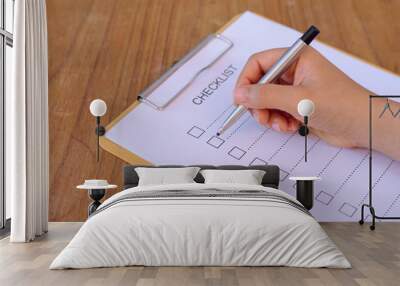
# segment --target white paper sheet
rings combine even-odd
[[[233,109],[232,92],[237,78],[248,57],[256,52],[272,48],[289,46],[300,36],[299,32],[251,13],[247,11],[221,34],[234,42],[234,47],[230,50],[209,69],[197,77],[195,82],[191,85],[173,102],[163,111],[157,111],[142,103],[128,114],[106,133],[106,137],[130,151],[155,164],[237,164],[241,165],[264,164],[277,164],[281,169],[281,183],[280,188],[290,194],[295,195],[294,183],[288,179],[289,175],[321,176],[323,180],[315,182],[315,202],[312,212],[319,221],[350,221],[359,220],[361,204],[367,201],[368,185],[368,163],[367,150],[352,150],[333,147],[314,137],[309,137],[309,162],[304,164],[304,138],[296,134],[283,134],[260,126],[247,114],[222,136],[222,140],[214,136],[221,124]],[[400,94],[400,77],[375,67],[321,43],[314,41],[313,46],[356,81],[377,94]],[[373,177],[375,198],[374,202],[379,215],[393,216],[396,209],[400,213],[400,193],[398,186],[400,175],[400,163],[392,160],[380,154],[374,154],[374,170]]]

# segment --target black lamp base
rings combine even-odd
[[[303,125],[298,129],[298,131],[299,135],[304,136],[308,135],[309,134],[309,130],[307,126]]]
[[[106,131],[104,126],[97,126],[95,130],[96,135],[100,136],[104,136],[104,135]]]

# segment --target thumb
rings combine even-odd
[[[234,99],[236,104],[245,106],[246,108],[259,109],[276,109],[287,112],[296,117],[297,117],[297,105],[299,101],[305,97],[305,92],[304,87],[298,86],[271,84],[255,84],[251,85],[243,85],[237,88],[234,93]]]

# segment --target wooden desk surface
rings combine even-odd
[[[96,165],[95,119],[89,114],[89,103],[97,97],[107,101],[108,111],[102,122],[108,123],[134,101],[138,93],[158,77],[175,61],[187,52],[208,34],[216,31],[234,16],[247,9],[299,30],[304,30],[312,23],[321,29],[320,40],[358,56],[368,61],[400,74],[400,1],[360,0],[254,0],[250,1],[230,0],[96,0],[47,0],[47,7],[49,42],[49,99],[50,121],[50,221],[81,221],[85,219],[89,200],[84,192],[77,192],[73,189],[85,179],[96,178],[106,179],[121,186],[123,162],[105,151],[101,152],[100,162]]]

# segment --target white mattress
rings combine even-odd
[[[285,197],[298,203],[295,199],[281,191],[260,186],[220,184],[181,184],[174,185],[135,187],[116,194],[104,202],[100,208],[104,209],[87,220],[73,239],[51,264],[49,269],[105,267],[136,265],[157,266],[278,266],[351,268],[350,264],[313,217],[288,204],[254,198],[199,198],[195,197],[175,198],[157,198],[123,201],[113,204],[119,198],[134,192],[173,190],[202,190],[206,188],[215,188],[227,190],[263,190]]]

